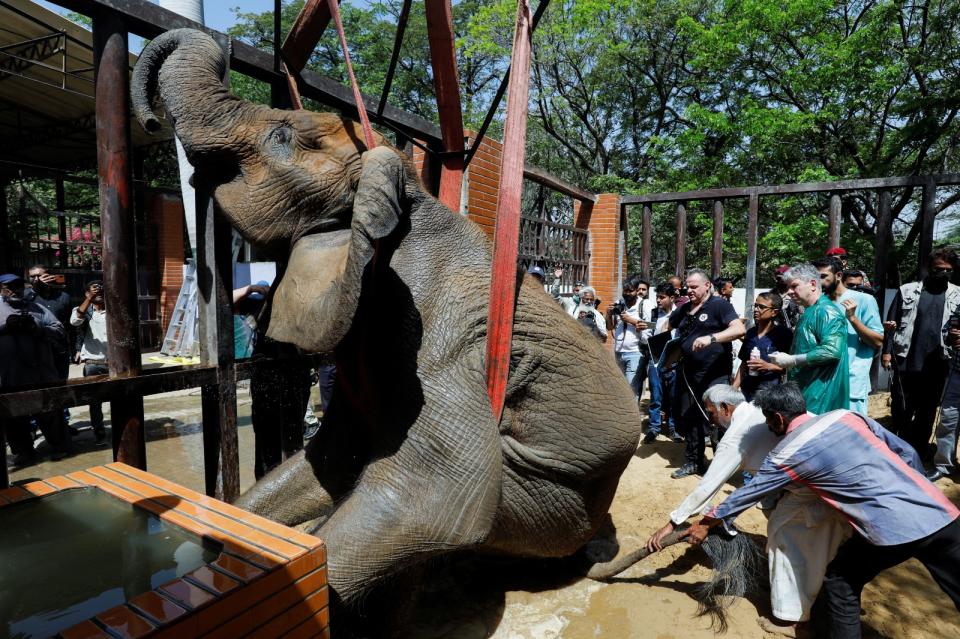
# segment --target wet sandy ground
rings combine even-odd
[[[420,639],[465,638],[525,639],[618,637],[644,639],[690,639],[715,636],[708,620],[696,617],[697,604],[692,595],[695,586],[708,578],[709,571],[699,550],[677,545],[639,563],[607,585],[582,579],[583,565],[575,559],[564,561],[511,561],[451,556],[432,566],[402,636]],[[960,636],[960,615],[918,562],[912,561],[886,572],[866,588],[863,599],[865,637],[893,639],[929,639]],[[682,445],[663,440],[640,448],[627,468],[610,511],[622,552],[633,550],[666,521],[668,514],[696,484],[698,478],[671,479],[668,474],[682,460]],[[148,470],[202,492],[203,488],[202,443],[200,429],[200,390],[145,398]],[[110,449],[94,449],[86,408],[71,409],[71,422],[82,430],[76,438],[79,453],[58,463],[46,462],[11,473],[12,482],[66,473],[111,461]],[[737,600],[729,611],[727,637],[768,637],[756,624],[758,616],[770,614],[766,597]],[[250,394],[238,388],[238,414],[242,489],[252,486],[253,435],[250,420]],[[762,542],[767,520],[759,510],[752,509],[739,518],[738,525]],[[954,502],[960,504],[960,486],[944,478],[937,484]],[[885,395],[871,397],[871,414],[879,418],[888,414]]]

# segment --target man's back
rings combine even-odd
[[[795,419],[782,441],[772,451],[751,484],[736,492],[710,515],[724,519],[734,512],[740,512],[764,494],[793,482],[808,486],[822,499],[845,516],[859,533],[875,545],[884,546],[910,542],[932,534],[957,518],[960,512],[923,474],[921,462],[912,448],[873,420],[845,410],[837,410],[818,417],[809,415]]]

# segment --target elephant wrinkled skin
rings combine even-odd
[[[535,281],[520,274],[506,409],[499,425],[494,421],[486,392],[484,360],[491,249],[488,239],[473,223],[447,209],[425,191],[405,157],[385,144],[367,152],[357,124],[329,114],[271,109],[236,99],[221,83],[225,63],[217,43],[199,31],[177,30],[158,37],[142,53],[133,78],[133,105],[139,121],[149,129],[157,125],[150,103],[157,92],[195,169],[195,186],[213,192],[218,207],[247,239],[286,264],[271,301],[268,336],[310,351],[334,351],[338,368],[335,392],[320,432],[301,453],[283,463],[239,499],[240,506],[291,526],[317,519],[316,534],[328,543],[330,582],[337,600],[349,608],[381,584],[431,557],[463,548],[518,556],[557,557],[572,554],[593,536],[606,514],[621,475],[637,445],[641,428],[637,405],[608,352],[552,301]]]

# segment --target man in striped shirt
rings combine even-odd
[[[711,526],[731,522],[742,512],[767,495],[795,482],[808,487],[850,522],[856,534],[840,548],[835,559],[829,564],[821,592],[812,614],[818,637],[860,638],[860,598],[863,587],[879,573],[914,557],[921,561],[960,611],[960,511],[924,476],[922,464],[913,448],[869,418],[843,409],[817,416],[806,413],[806,404],[797,384],[791,383],[759,391],[753,403],[763,411],[769,429],[783,439],[768,455],[753,480],[706,514],[702,520],[687,531],[690,543],[701,544]]]

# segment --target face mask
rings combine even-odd
[[[22,306],[24,301],[22,294],[12,293],[3,297],[6,303],[13,307],[18,308]]]

